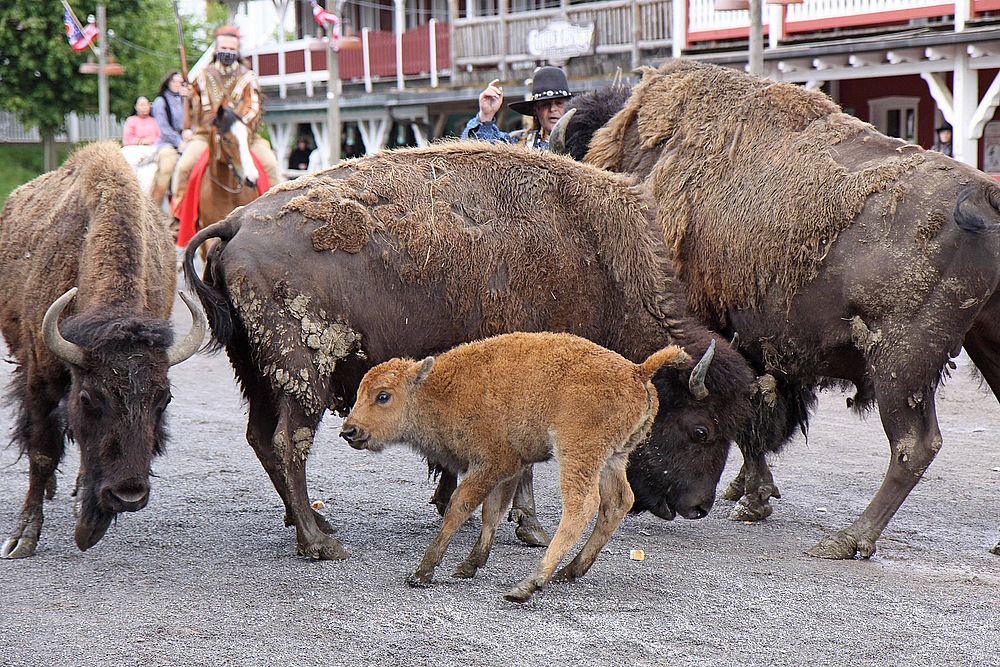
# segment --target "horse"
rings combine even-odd
[[[199,230],[221,220],[238,207],[248,204],[259,196],[259,181],[261,174],[251,155],[250,146],[254,133],[233,110],[221,104],[210,127],[207,151],[207,162],[197,187],[198,197],[197,220],[188,234],[192,236]],[[196,175],[202,162],[206,160],[203,155],[192,173],[189,192],[194,192]],[[206,244],[200,250],[203,262],[210,247]],[[179,241],[183,245],[186,238]]]

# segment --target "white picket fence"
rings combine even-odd
[[[77,143],[83,141],[93,141],[99,139],[99,118],[95,115],[81,116],[73,113],[67,115],[65,120],[66,132],[58,134],[55,139],[59,142]],[[0,143],[41,143],[41,136],[36,128],[26,128],[12,112],[0,111]],[[111,138],[121,138],[123,129],[123,122],[119,122],[116,117],[111,115]]]

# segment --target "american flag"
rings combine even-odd
[[[85,51],[89,46],[97,37],[99,32],[97,27],[94,23],[89,23],[81,29],[74,17],[70,14],[69,10],[64,8],[64,21],[67,34],[67,39],[71,47],[75,51]]]
[[[310,0],[315,21],[321,25],[325,25],[326,23],[337,24],[339,21],[336,15],[319,6],[315,0]]]

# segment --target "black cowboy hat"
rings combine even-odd
[[[523,115],[530,116],[534,114],[534,105],[537,101],[568,98],[572,96],[566,76],[562,69],[555,67],[547,66],[538,68],[533,75],[530,96],[526,100],[509,103],[508,107],[512,110]]]
[[[950,131],[952,131],[952,127],[949,123],[945,122],[940,125],[940,126],[936,128],[935,132]]]

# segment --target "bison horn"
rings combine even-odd
[[[207,329],[207,324],[205,316],[192,300],[182,290],[179,295],[190,311],[192,318],[192,325],[190,331],[184,339],[167,350],[167,359],[170,366],[176,365],[187,359],[197,351],[203,340]]]
[[[58,321],[61,314],[68,302],[73,299],[78,290],[74,286],[52,303],[45,313],[42,324],[43,340],[45,344],[55,356],[70,364],[82,367],[84,360],[83,348],[63,338],[58,328]]]
[[[566,112],[556,123],[550,133],[549,142],[549,150],[554,153],[561,154],[566,154],[565,137],[567,128],[571,118],[575,115],[577,109],[573,108]]]
[[[689,380],[689,388],[692,394],[696,399],[701,400],[708,396],[709,392],[705,384],[705,380],[709,367],[714,356],[716,345],[714,337],[709,346],[704,354],[692,371]]]

